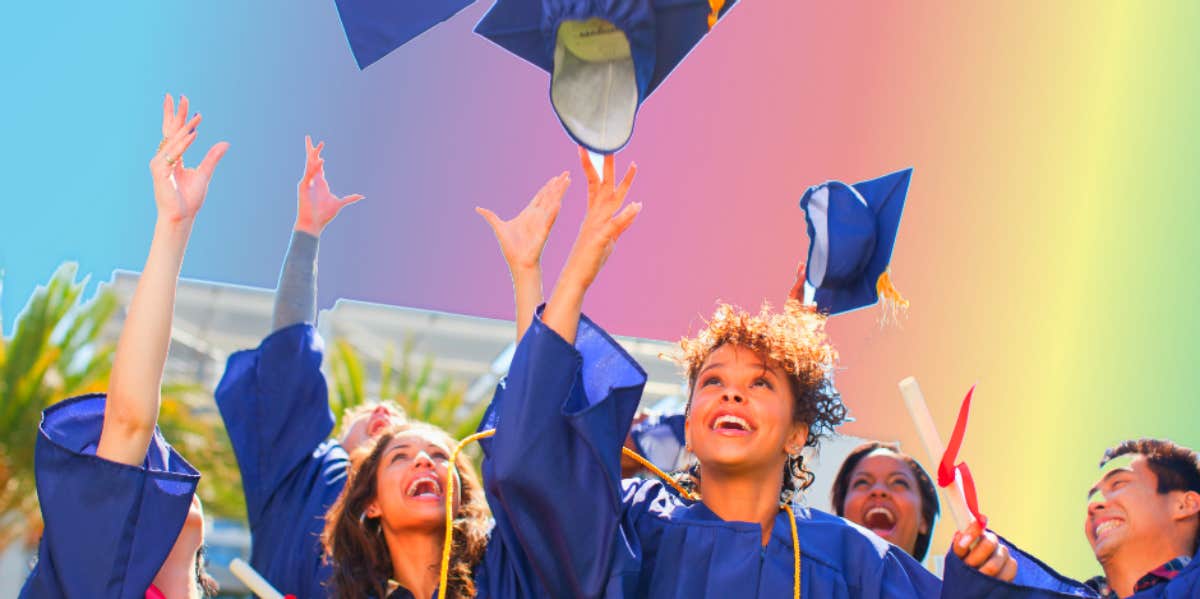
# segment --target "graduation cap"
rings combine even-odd
[[[620,150],[630,139],[637,109],[738,0],[498,0],[476,26],[476,32],[518,56],[551,73],[551,103],[564,128],[576,142],[594,152],[606,154]],[[475,0],[335,0],[339,15],[358,66],[364,69],[403,44],[472,4]]]
[[[738,0],[498,0],[474,31],[551,74],[550,94],[552,106],[568,134],[579,144],[596,153],[610,154],[629,142],[638,108]]]
[[[907,303],[892,286],[887,273],[912,173],[911,168],[851,185],[833,181],[809,188],[800,201],[800,207],[804,210],[810,244],[806,266],[806,283],[815,289],[812,298],[820,310],[833,315],[873,305],[882,297],[901,307],[906,307]]]
[[[441,22],[447,20],[476,0],[336,0],[336,6],[353,54],[360,69],[364,69],[400,46]]]

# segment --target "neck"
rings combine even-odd
[[[431,598],[437,587],[443,543],[441,531],[426,529],[409,529],[390,531],[384,530],[391,561],[394,580],[419,599]]]
[[[1120,548],[1112,555],[1100,561],[1110,588],[1120,597],[1127,597],[1134,594],[1134,587],[1138,580],[1153,570],[1182,555],[1189,555],[1190,539],[1166,538],[1157,537],[1138,544],[1128,544]]]
[[[718,469],[702,470],[701,481],[701,494],[704,505],[725,521],[741,521],[758,523],[762,528],[762,542],[764,547],[768,542],[774,521],[780,509],[780,496],[782,489],[782,481],[769,475],[725,472]],[[783,470],[781,466],[770,471],[777,473]]]

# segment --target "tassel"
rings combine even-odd
[[[884,271],[877,280],[876,288],[883,313],[880,324],[886,324],[889,320],[898,321],[899,316],[907,312],[910,304],[895,287],[891,280],[889,271]]]
[[[718,19],[720,12],[724,6],[726,0],[709,0],[709,4],[711,9],[711,12],[707,20],[710,31],[715,25]]]

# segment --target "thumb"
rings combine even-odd
[[[483,217],[494,231],[495,233],[502,223],[501,219],[492,211],[488,209],[476,206],[475,211]]]

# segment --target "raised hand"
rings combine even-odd
[[[581,147],[579,152],[588,183],[587,210],[578,235],[562,275],[569,282],[586,288],[591,284],[613,250],[616,241],[632,223],[642,208],[642,203],[634,202],[621,207],[637,173],[637,164],[630,164],[620,183],[615,185],[614,158],[612,154],[605,156],[603,181],[598,176],[585,149]]]
[[[622,207],[637,171],[635,164],[629,166],[620,184],[614,185],[614,159],[612,155],[605,156],[603,181],[596,173],[585,149],[580,148],[580,157],[588,182],[588,199],[587,210],[575,242],[543,315],[544,324],[569,343],[574,343],[585,294],[614,248],[617,239],[632,223],[642,208],[640,203],[634,202]]]
[[[214,169],[224,155],[230,144],[221,141],[211,148],[196,168],[184,167],[183,155],[195,140],[198,133],[197,128],[202,119],[200,113],[188,118],[189,101],[186,96],[181,96],[177,110],[172,97],[169,93],[164,99],[162,123],[162,141],[149,166],[152,173],[156,204],[160,221],[173,224],[190,224],[203,203]]]
[[[304,173],[298,185],[298,205],[295,229],[314,236],[319,237],[326,225],[333,220],[343,207],[362,199],[363,195],[353,194],[339,198],[332,193],[324,173],[324,160],[319,156],[325,142],[320,143],[314,147],[310,136],[305,136],[306,160]]]
[[[507,221],[502,220],[491,210],[479,207],[475,209],[490,225],[499,243],[506,262],[514,276],[521,270],[534,270],[539,268],[541,256],[550,231],[560,210],[562,197],[571,182],[568,172],[563,172],[546,183],[523,210],[515,217]]]

